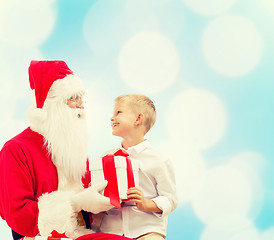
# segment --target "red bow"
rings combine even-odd
[[[64,238],[68,238],[65,233],[65,232],[61,234],[62,233],[60,233],[55,230],[54,229],[51,233],[50,239],[54,240],[56,238],[57,239]]]
[[[107,155],[102,158],[103,170],[105,178],[108,182],[108,184],[106,188],[105,187],[104,196],[106,196],[110,198],[110,200],[111,204],[116,207],[121,209],[119,192],[118,189],[117,176],[115,167],[114,156],[122,156],[126,158],[127,170],[128,189],[129,188],[136,186],[135,185],[131,161],[128,156],[130,155],[126,152],[120,149],[112,155],[111,154]]]

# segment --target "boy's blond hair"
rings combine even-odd
[[[155,106],[152,100],[149,98],[143,95],[139,94],[124,94],[126,95],[121,95],[119,96],[114,100],[115,104],[120,103],[125,103],[129,105],[133,112],[137,114],[142,113],[144,114],[144,119],[145,133],[146,133],[151,129],[154,124],[156,120],[156,111]]]

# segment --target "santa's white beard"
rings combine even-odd
[[[53,162],[57,167],[59,178],[65,176],[67,182],[80,182],[83,175],[86,169],[87,153],[87,148],[88,140],[87,133],[86,114],[84,109],[75,108],[71,108],[62,103],[60,104],[52,104],[46,108],[47,112],[47,118],[43,125],[43,134],[47,148],[52,157]],[[60,179],[59,180],[59,188],[60,186]]]

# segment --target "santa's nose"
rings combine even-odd
[[[84,106],[83,101],[82,103],[77,105],[76,107],[82,109],[84,109]]]

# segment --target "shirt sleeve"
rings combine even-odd
[[[31,170],[26,158],[26,155],[19,145],[10,143],[4,146],[0,154],[0,182],[1,186],[0,195],[0,210],[1,216],[14,231],[24,236],[34,237],[39,232],[37,224],[38,214],[38,209],[37,198],[36,200],[33,184],[33,176],[31,176]]]
[[[178,199],[176,189],[176,185],[174,169],[173,170],[172,162],[168,159],[162,163],[159,167],[155,174],[156,185],[157,193],[158,191],[158,196],[152,199],[154,201],[158,208],[162,210],[161,214],[157,213],[153,213],[158,217],[162,217],[166,216],[172,212],[173,211],[174,211],[178,204]]]

